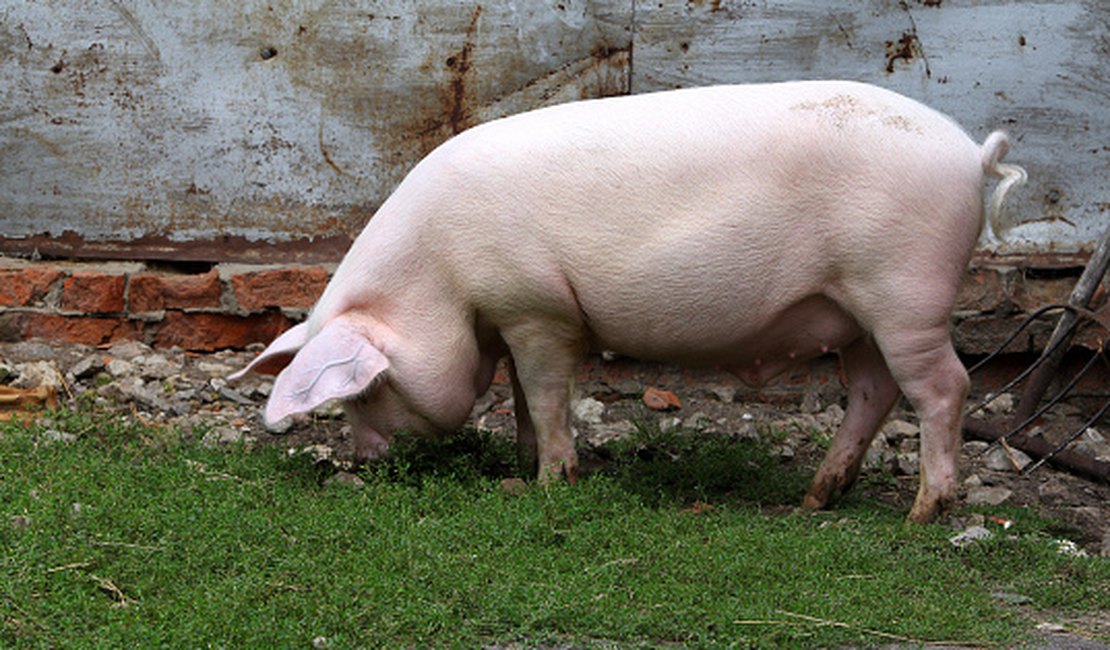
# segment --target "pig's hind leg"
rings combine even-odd
[[[852,485],[858,476],[862,462],[872,440],[899,395],[899,389],[879,350],[870,336],[864,335],[840,351],[840,355],[848,392],[847,409],[842,423],[812,482],[803,502],[803,508],[822,509],[834,501]]]
[[[517,375],[515,364],[510,358],[508,368],[512,389],[516,427],[516,438],[518,462],[522,470],[528,474],[537,475],[539,467],[536,435],[523,388]]]
[[[969,379],[966,371],[956,354],[945,322],[927,330],[903,330],[884,337],[877,332],[877,338],[893,375],[918,415],[921,423],[921,464],[919,489],[909,515],[910,520],[924,524],[948,511],[956,500],[957,457],[961,436],[962,409],[969,386]]]
[[[949,318],[959,279],[944,278],[945,269],[924,268],[930,273],[919,272],[919,277],[940,278],[928,285],[891,274],[877,276],[887,283],[869,296],[875,301],[852,312],[869,316],[860,321],[875,323],[871,334],[891,376],[913,407],[920,421],[921,466],[918,491],[909,515],[910,520],[924,524],[950,509],[956,499],[957,465],[962,410],[969,384],[968,376],[952,345]],[[883,404],[878,404],[870,417],[878,418],[877,410],[889,410],[889,396],[884,388]],[[816,478],[810,493],[816,503],[821,495]]]

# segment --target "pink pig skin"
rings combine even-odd
[[[384,452],[395,430],[450,431],[464,424],[477,397],[488,388],[498,358],[510,353],[520,452],[544,477],[577,475],[577,460],[567,414],[576,366],[591,349],[690,366],[722,366],[750,383],[763,383],[797,362],[837,349],[847,377],[849,397],[846,417],[804,500],[805,507],[824,508],[855,480],[865,451],[901,390],[922,422],[922,472],[910,520],[926,522],[950,506],[956,495],[956,455],[968,378],[950,343],[949,320],[961,278],[983,226],[984,176],[1003,178],[992,198],[991,224],[999,231],[998,209],[1007,190],[1026,178],[1021,168],[998,163],[1009,147],[1005,135],[996,131],[978,146],[949,118],[895,93],[852,82],[795,82],[782,84],[710,87],[563,104],[483,124],[444,143],[416,166],[359,235],[307,321],[281,337],[247,368],[279,373],[265,413],[271,423],[340,397],[354,425],[357,453],[368,458]]]

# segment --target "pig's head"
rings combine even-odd
[[[352,426],[356,456],[362,459],[373,458],[384,453],[395,432],[439,433],[457,428],[468,414],[474,395],[445,395],[429,389],[415,365],[420,361],[404,356],[404,345],[390,340],[390,334],[356,317],[341,316],[330,321],[311,337],[308,324],[302,323],[282,334],[243,370],[231,376],[236,379],[249,371],[277,375],[263,416],[268,426],[273,426],[293,415],[306,413],[331,400],[341,400]],[[389,357],[398,354],[397,365]]]

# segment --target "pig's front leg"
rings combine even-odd
[[[343,407],[351,426],[354,451],[354,460],[358,465],[384,456],[387,452],[392,439],[391,435],[381,433],[367,424],[360,411],[367,407],[357,402],[346,402]]]
[[[841,351],[840,355],[848,391],[848,401],[845,416],[817,472],[803,501],[803,508],[823,509],[840,496],[855,482],[868,447],[899,394],[899,389],[874,341],[865,335]]]
[[[544,322],[520,324],[502,333],[511,351],[514,371],[514,395],[518,426],[523,426],[523,442],[518,437],[518,453],[535,458],[538,480],[543,483],[563,477],[570,483],[576,482],[578,474],[578,461],[572,432],[569,425],[569,405],[576,368],[586,349],[582,341],[570,327]]]
[[[354,454],[356,462],[363,463],[370,460],[374,460],[383,456],[387,453],[390,443],[388,439],[376,431],[369,429],[353,432],[354,442]]]

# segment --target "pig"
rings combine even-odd
[[[414,167],[356,238],[307,320],[282,334],[242,371],[278,374],[263,415],[270,424],[340,399],[351,422],[357,457],[372,458],[384,453],[396,431],[449,432],[461,426],[491,382],[499,359],[508,355],[520,457],[543,479],[577,480],[578,463],[567,412],[577,365],[593,350],[689,367],[723,367],[748,384],[763,384],[793,365],[834,350],[839,354],[848,397],[845,417],[803,500],[804,508],[824,509],[856,480],[865,451],[900,393],[906,396],[921,420],[921,481],[908,519],[926,523],[947,510],[955,500],[962,408],[970,381],[952,346],[949,323],[960,281],[987,220],[996,234],[1006,227],[999,211],[1008,189],[1026,180],[1022,168],[1000,162],[1010,148],[1006,134],[993,131],[980,146],[949,118],[911,99],[874,86],[844,80],[713,86],[567,103],[488,122],[444,142]],[[983,187],[986,176],[1000,179],[985,217]]]

